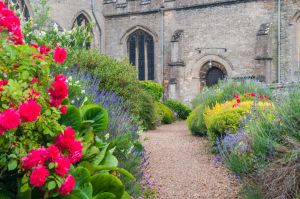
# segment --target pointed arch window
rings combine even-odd
[[[154,75],[154,41],[152,36],[146,32],[142,30],[137,30],[130,35],[127,42],[128,50],[129,60],[131,64],[137,67],[138,73],[138,79],[141,80],[154,80],[155,76]]]
[[[16,9],[19,10],[20,10],[21,13],[25,19],[25,20],[29,20],[30,16],[30,13],[26,3],[25,0],[6,0],[5,3],[7,5],[13,5],[10,3],[13,3],[14,4]]]
[[[78,15],[75,20],[73,24],[73,27],[72,28],[80,26],[82,26],[86,27],[90,34],[89,33],[90,38],[91,39],[83,43],[83,46],[87,48],[90,48],[91,46],[91,41],[93,37],[93,33],[92,28],[90,21],[86,15],[82,13]]]

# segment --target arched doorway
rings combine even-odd
[[[72,29],[76,27],[82,27],[86,28],[89,34],[89,38],[85,41],[82,44],[83,47],[87,48],[87,49],[91,47],[91,43],[93,36],[92,26],[88,17],[83,13],[82,13],[78,15],[75,20],[73,24]]]
[[[213,67],[209,69],[206,75],[206,86],[210,87],[218,83],[218,81],[224,79],[225,75],[222,70],[216,67]]]
[[[218,83],[218,81],[223,79],[227,76],[227,72],[224,66],[218,62],[210,60],[203,65],[200,71],[200,79],[201,87],[202,89],[205,85],[206,86],[210,87]]]
[[[129,57],[129,60],[131,64],[137,67],[138,73],[138,79],[141,80],[154,80],[154,41],[152,36],[143,30],[136,30],[136,31],[129,35],[127,42],[127,49]]]

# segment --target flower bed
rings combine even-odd
[[[121,181],[116,175],[122,174],[131,179],[135,178],[128,172],[118,167],[118,161],[114,155],[114,145],[103,141],[97,135],[107,128],[108,118],[108,112],[100,106],[95,104],[83,104],[79,109],[69,103],[68,94],[67,76],[58,73],[52,78],[50,74],[50,68],[59,68],[67,57],[67,50],[56,45],[54,50],[47,46],[40,46],[36,44],[24,45],[19,18],[0,1],[0,24],[1,28],[0,41],[0,63],[1,67],[0,80],[0,143],[1,147],[0,158],[0,198],[65,198],[64,195],[73,198],[130,198]]]

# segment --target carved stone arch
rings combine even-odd
[[[22,12],[26,12],[24,13],[23,14],[26,19],[27,19],[33,16],[34,15],[33,10],[32,8],[29,0],[12,0],[14,1],[8,0],[6,0],[4,1],[6,5],[10,5],[12,3],[17,3],[19,7],[20,6],[22,8]],[[27,15],[29,16],[26,16]]]
[[[71,30],[74,26],[78,17],[81,15],[82,15],[90,22],[92,22],[92,19],[88,13],[89,12],[84,11],[86,10],[82,10],[78,12],[74,15],[74,16],[72,20],[72,24],[71,22],[70,27]]]
[[[220,55],[209,54],[205,54],[207,55],[204,55],[195,60],[193,70],[192,68],[193,77],[196,79],[200,79],[200,87],[201,89],[206,85],[207,75],[210,70],[210,69],[215,68],[221,71],[224,75],[225,76],[232,76],[233,71],[233,67],[230,61],[226,59],[226,58]]]
[[[154,40],[154,42],[158,42],[159,38],[157,34],[149,29],[149,28],[146,27],[141,25],[136,25],[138,26],[135,26],[129,29],[125,32],[121,38],[120,43],[120,45],[122,45],[126,44],[128,39],[131,34],[138,30],[140,30],[144,31],[152,36]]]

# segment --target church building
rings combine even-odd
[[[103,53],[114,57],[118,59],[126,57],[137,70],[139,80],[153,80],[165,86],[165,97],[176,99],[188,103],[206,86],[211,86],[224,77],[241,78],[252,78],[269,83],[279,82],[284,83],[299,80],[300,74],[300,0],[49,0],[51,20],[64,30],[70,30],[75,24],[92,23],[93,39],[91,46],[98,49]],[[27,8],[28,16],[32,14],[32,4],[38,0],[17,0]]]

